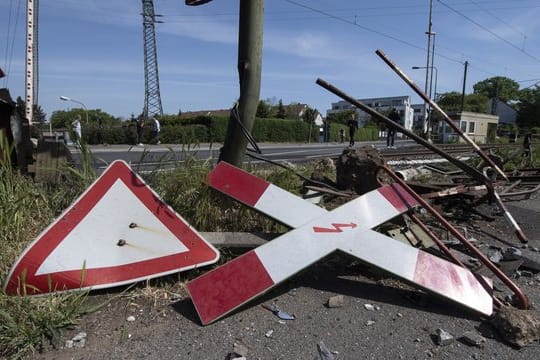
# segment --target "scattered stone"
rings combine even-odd
[[[534,276],[534,275],[531,271],[523,270],[519,270],[521,271],[517,271],[516,273],[518,277],[522,277],[533,278]]]
[[[270,331],[266,332],[265,336],[268,338],[270,338],[272,335],[274,331],[275,330],[268,330]]]
[[[319,353],[320,360],[334,360],[335,358],[331,351],[327,348],[323,341],[321,341],[317,344],[317,348]]]
[[[534,252],[540,252],[540,248],[535,247],[531,247],[530,250]]]
[[[342,295],[335,295],[337,296],[333,296],[328,299],[327,306],[330,308],[335,308],[342,307],[344,304],[344,296]]]
[[[128,316],[126,320],[129,322],[133,322],[135,321],[135,317],[131,315],[129,316]]]
[[[501,306],[499,310],[494,314],[490,320],[491,323],[503,338],[507,342],[518,347],[523,347],[539,339],[540,339],[540,321],[539,312],[532,310],[520,310],[507,306]]]
[[[375,321],[372,320],[368,320],[366,323],[367,326],[371,326],[371,325],[375,324]]]
[[[233,346],[233,350],[232,354],[235,355],[237,355],[239,357],[246,357],[248,353],[248,348],[242,344],[234,343]]]
[[[279,309],[276,305],[272,304],[263,304],[262,307],[268,310],[269,310],[277,316],[282,320],[295,320],[295,316],[288,313]]]
[[[365,305],[364,303],[364,308],[369,311],[376,311],[380,310],[380,307],[377,305],[375,305],[367,303]]]
[[[82,348],[84,347],[86,343],[87,333],[85,332],[80,332],[74,336],[71,340],[67,340],[65,343],[65,348],[74,348],[72,347],[78,348]]]
[[[461,340],[468,345],[479,347],[481,347],[486,340],[484,337],[477,333],[473,331],[467,331],[460,337],[460,341]]]
[[[454,337],[451,334],[444,330],[440,328],[436,329],[436,341],[437,345],[442,346],[446,346],[450,344],[454,341]]]
[[[522,253],[520,249],[514,247],[510,247],[506,249],[503,255],[503,259],[508,261],[511,260],[520,260],[522,257]]]
[[[487,255],[490,261],[491,261],[494,263],[498,263],[503,259],[503,255],[500,249],[498,248],[490,248],[488,251]]]

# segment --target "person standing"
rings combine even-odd
[[[77,115],[72,123],[72,129],[75,136],[75,143],[80,144],[80,142],[82,138],[82,132],[81,121],[80,123],[81,118],[80,115]]]
[[[358,129],[358,122],[355,118],[355,114],[351,114],[351,118],[348,120],[347,125],[349,129],[349,146],[354,146],[355,142],[354,137],[356,129]]]
[[[533,133],[529,132],[524,136],[523,142],[523,146],[522,159],[526,158],[529,163],[529,165],[532,161],[532,134]]]
[[[154,140],[156,144],[161,144],[161,142],[159,138],[161,127],[160,129],[160,124],[159,120],[155,117],[152,117],[153,125],[152,134],[153,140]]]
[[[395,133],[396,130],[394,126],[387,126],[387,147],[394,147]],[[389,119],[398,124],[400,124],[401,120],[401,118],[399,114],[395,108],[392,108],[388,116]]]
[[[137,145],[141,146],[143,145],[142,141],[142,137],[145,123],[144,122],[144,117],[141,115],[138,119],[136,123],[137,139]]]

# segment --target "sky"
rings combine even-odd
[[[430,0],[265,0],[261,91],[260,98],[264,100],[305,103],[324,114],[340,99],[315,83],[317,78],[323,79],[357,99],[409,95],[414,103],[424,102],[375,52],[379,48],[422,90],[425,85],[425,69],[412,70],[413,66],[425,67],[427,63],[427,37]],[[38,103],[49,118],[54,111],[81,107],[78,103],[60,100],[59,96],[66,96],[83,103],[87,109],[99,109],[117,117],[127,118],[141,113],[144,105],[144,68],[142,2],[137,0],[41,0],[39,6],[38,38],[39,68]],[[472,93],[474,84],[493,76],[505,76],[518,82],[523,89],[540,81],[540,0],[432,0],[432,30],[434,34],[434,71],[432,84],[436,93],[462,90],[467,60],[466,93]],[[239,0],[214,0],[202,6],[186,6],[184,0],[154,0],[155,12],[163,23],[155,24],[161,100],[164,114],[230,108],[239,96],[237,65]],[[0,87],[8,87],[13,97],[24,97],[26,0],[0,0],[0,66],[8,76],[0,80]]]

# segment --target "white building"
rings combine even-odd
[[[372,98],[362,99],[358,99],[358,101],[368,106],[381,113],[386,114],[390,111],[391,108],[396,108],[401,118],[402,124],[407,130],[412,130],[415,117],[415,109],[412,104],[409,96],[395,96],[393,97]],[[347,110],[356,109],[359,127],[363,127],[367,121],[371,120],[371,116],[347,102],[345,101],[340,101],[332,104],[332,108],[327,111],[327,116],[331,114]]]

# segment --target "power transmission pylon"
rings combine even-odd
[[[153,0],[142,0],[142,7],[144,46],[145,88],[145,93],[143,117],[146,121],[149,117],[156,116],[161,116],[163,112],[160,94],[158,69],[157,56],[157,49],[155,35],[155,23],[160,23],[163,21],[156,21],[156,16],[161,16],[154,13],[154,9]]]

